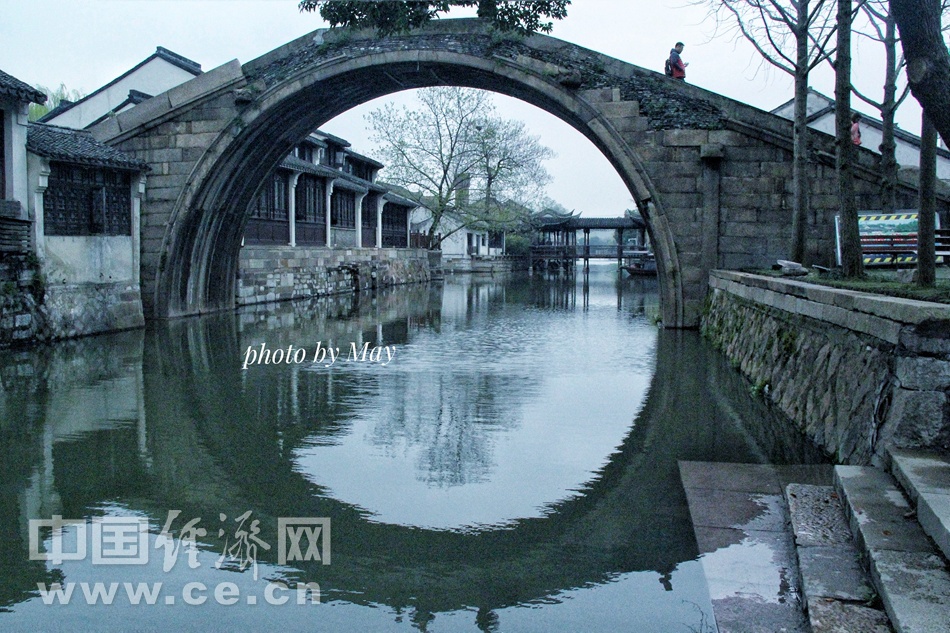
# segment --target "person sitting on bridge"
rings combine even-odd
[[[670,56],[669,60],[673,78],[685,81],[687,63],[683,62],[680,55],[683,50],[685,45],[681,42],[677,42],[674,48],[670,52]]]
[[[860,123],[862,117],[860,113],[855,113],[852,116],[851,137],[852,143],[856,146],[862,145]]]

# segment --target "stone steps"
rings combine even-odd
[[[839,497],[832,486],[793,484],[786,486],[785,494],[789,509],[802,585],[802,592],[813,633],[890,633],[891,629],[885,612],[866,606],[875,599],[875,592],[864,569]]]
[[[859,550],[865,558],[874,587],[880,596],[892,625],[897,633],[950,633],[950,575],[946,562],[915,519],[915,513],[892,477],[884,471],[871,467],[837,466],[835,470],[835,489],[842,499],[849,524]]]
[[[891,450],[892,470],[895,477],[909,496],[916,509],[918,521],[925,532],[933,540],[943,553],[945,557],[950,558],[950,457],[921,451]]]

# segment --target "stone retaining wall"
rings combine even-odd
[[[248,246],[241,249],[237,285],[237,304],[241,305],[329,295],[391,286],[408,283],[428,281],[430,277],[427,251],[420,249],[371,248],[359,249],[331,249],[323,247]]]
[[[39,270],[35,256],[19,253],[5,253],[0,258],[0,347],[35,341],[47,341],[140,327],[144,325],[139,286],[130,282],[66,284],[49,283]]]
[[[42,294],[42,288],[34,285],[36,265],[35,260],[25,253],[7,253],[0,254],[0,348],[35,338],[39,323],[36,318],[37,302],[36,298]]]
[[[145,326],[139,285],[129,282],[114,283],[51,285],[46,288],[44,303],[39,308],[41,326],[37,338],[44,340],[68,338],[106,332],[112,332]]]
[[[798,281],[717,270],[710,275],[710,295],[702,320],[703,333],[753,382],[753,390],[760,393],[816,443],[841,463],[856,464],[883,463],[886,447],[950,449],[950,306],[829,288]]]

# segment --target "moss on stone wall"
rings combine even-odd
[[[751,381],[753,394],[763,396],[790,421],[839,463],[868,464],[874,455],[875,442],[887,408],[880,405],[888,390],[882,389],[893,372],[892,347],[871,338],[757,304],[717,290],[711,294],[708,309],[702,324],[703,334]]]

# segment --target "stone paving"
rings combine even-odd
[[[934,543],[950,542],[950,519],[943,504],[950,496],[950,457],[914,451],[895,451],[891,466],[898,481],[885,471],[871,467],[841,466],[782,466],[696,462],[680,462],[679,466],[719,633],[799,632],[830,633],[950,633],[950,566]],[[897,482],[908,492],[908,502]]]
[[[786,489],[786,499],[789,506],[807,612],[813,633],[888,633],[892,631],[884,611],[867,606],[875,600],[875,592],[864,569],[838,495],[832,486],[789,484]]]
[[[799,468],[749,464],[727,464],[703,462],[680,462],[680,474],[686,493],[702,564],[706,575],[719,633],[807,633],[810,629],[804,615],[804,605],[788,510],[782,491],[789,479],[825,483],[831,478],[828,469],[809,467]]]
[[[932,538],[943,553],[945,557],[950,558],[950,457],[934,453],[915,451],[894,450],[891,452],[893,473],[916,506],[918,520],[925,532]]]

